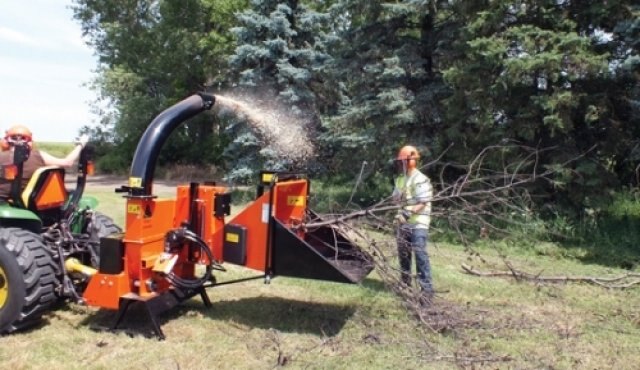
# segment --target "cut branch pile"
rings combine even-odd
[[[434,191],[431,201],[431,219],[440,221],[431,225],[432,232],[437,226],[444,226],[450,231],[457,232],[460,241],[471,253],[471,241],[478,239],[492,239],[510,235],[513,230],[527,230],[534,219],[532,196],[528,193],[529,185],[539,181],[553,182],[557,169],[540,168],[539,159],[542,153],[549,154],[554,148],[544,149],[520,146],[516,143],[506,143],[486,148],[467,164],[440,163],[443,154],[423,167],[431,178]],[[406,202],[400,201],[389,196],[365,208],[359,208],[352,202],[357,186],[363,182],[366,164],[364,162],[348,203],[336,205],[338,209],[328,214],[310,213],[305,221],[295,227],[309,231],[322,227],[333,229],[363,248],[383,283],[403,300],[407,307],[425,327],[435,332],[443,332],[478,325],[477,317],[471,313],[458,310],[446,301],[439,301],[436,289],[436,300],[431,296],[422,294],[415,281],[416,275],[411,276],[413,284],[407,285],[402,280],[398,264],[397,225],[392,222],[397,210],[407,206]],[[635,276],[626,276],[618,278],[576,277],[544,277],[515,270],[486,273],[465,265],[463,269],[468,273],[479,276],[511,276],[518,280],[559,282],[582,281],[602,286],[622,288],[640,284],[640,276],[634,280],[624,280]],[[568,159],[565,165],[569,165],[578,158]],[[475,257],[483,259],[477,252]]]

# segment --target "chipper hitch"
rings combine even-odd
[[[256,199],[227,223],[224,218],[230,214],[230,194],[226,188],[210,183],[194,183],[177,186],[175,199],[160,199],[152,194],[152,181],[156,163],[160,149],[173,130],[188,119],[212,107],[216,97],[198,93],[167,109],[152,121],[140,140],[134,156],[128,185],[116,190],[126,195],[126,232],[101,239],[100,268],[91,278],[83,296],[88,305],[119,311],[112,328],[117,328],[133,303],[143,304],[158,338],[165,338],[155,316],[195,295],[200,295],[207,306],[211,304],[204,288],[218,286],[213,276],[213,270],[224,270],[223,263],[239,265],[259,272],[254,278],[264,278],[266,283],[276,276],[286,276],[346,283],[360,283],[373,268],[370,256],[339,230],[330,226],[306,230],[304,224],[309,217],[318,218],[308,207],[309,181],[303,174],[268,172],[261,173]],[[221,284],[249,280],[242,279]]]

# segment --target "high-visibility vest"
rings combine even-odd
[[[408,206],[412,206],[419,203],[425,203],[425,207],[418,213],[413,213],[410,217],[407,222],[417,228],[428,228],[430,223],[431,203],[431,199],[433,195],[432,185],[428,177],[416,169],[415,169],[409,177],[402,175],[397,178],[395,182],[395,191],[399,192],[401,196],[401,201]]]

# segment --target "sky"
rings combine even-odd
[[[95,76],[94,71],[97,66],[97,59],[93,56],[93,52],[83,41],[79,23],[72,18],[71,0],[0,0],[0,134],[4,135],[4,131],[14,124],[23,124],[30,128],[36,141],[72,142],[78,135],[79,129],[85,125],[93,125],[99,118],[90,112],[90,103],[96,99],[96,95],[86,86]]]

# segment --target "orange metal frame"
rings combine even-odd
[[[191,199],[191,186],[181,185],[176,188],[176,199],[156,199],[152,197],[142,197],[128,196],[126,204],[126,231],[123,238],[124,248],[124,270],[118,274],[107,274],[99,272],[92,277],[84,294],[84,298],[89,305],[118,310],[120,298],[133,295],[142,299],[148,298],[166,292],[172,288],[169,282],[152,269],[165,251],[164,243],[167,232],[189,223],[193,213],[191,207],[195,205],[198,224],[188,226],[205,241],[217,263],[223,260],[224,216],[214,216],[215,195],[226,193],[226,188],[199,184],[196,199]],[[272,217],[289,226],[293,226],[302,222],[306,211],[309,186],[307,179],[273,183],[266,192],[236,216],[230,223],[243,226],[247,229],[246,251],[247,255],[245,267],[269,273],[271,260],[270,249],[270,224]],[[177,261],[171,271],[182,278],[193,278],[196,263],[208,264],[207,257],[200,254],[190,256],[189,248],[182,248]],[[304,238],[303,231],[298,231],[299,237]]]
[[[195,204],[201,217],[199,230],[194,230],[209,246],[215,259],[220,260],[222,255],[222,241],[224,218],[213,216],[214,201],[216,194],[224,193],[226,188],[204,185],[199,186],[197,197],[194,202],[190,197],[189,185],[183,185],[176,189],[176,199],[156,199],[152,197],[128,197],[126,204],[126,230],[123,238],[124,248],[124,270],[118,274],[110,274],[98,273],[92,277],[84,294],[84,299],[89,305],[112,309],[118,309],[120,298],[132,294],[144,298],[167,292],[171,287],[167,280],[153,271],[153,267],[165,251],[164,242],[167,231],[180,227],[189,220],[191,204]],[[172,271],[182,277],[189,278],[193,276],[196,263],[208,263],[205,256],[197,255],[198,261],[189,260],[187,248],[183,249]]]
[[[269,252],[269,239],[270,215],[287,225],[295,225],[301,223],[305,214],[308,199],[308,180],[292,180],[284,182],[275,182],[270,189],[263,194],[228,223],[243,226],[247,229],[247,238],[246,242],[247,258],[244,266],[260,271],[269,272],[270,257]],[[299,235],[303,238],[303,232],[299,230]]]

